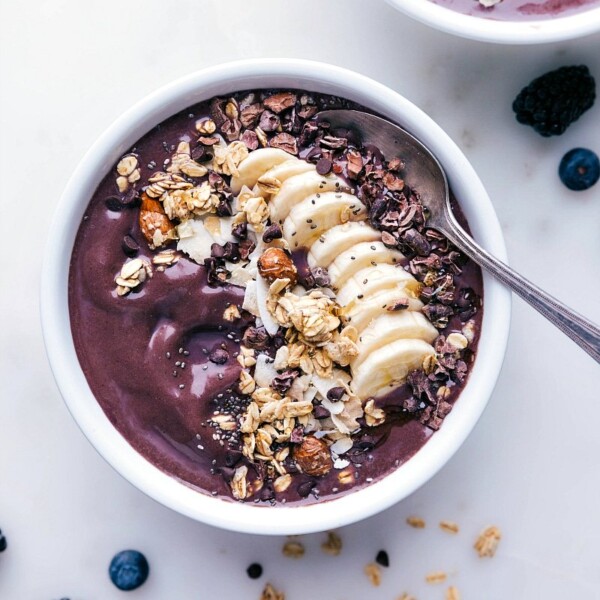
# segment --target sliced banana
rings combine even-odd
[[[342,285],[337,294],[337,301],[341,306],[345,306],[356,300],[367,296],[386,288],[396,287],[404,282],[411,282],[418,283],[411,274],[406,271],[402,267],[388,264],[368,267],[361,270],[352,276]]]
[[[328,267],[328,271],[332,284],[337,288],[341,287],[345,281],[360,270],[370,266],[376,267],[380,264],[396,264],[403,260],[405,256],[397,250],[388,248],[380,241],[376,242],[362,242],[351,247],[339,255]]]
[[[262,195],[268,198],[279,192],[278,188],[288,179],[295,176],[311,171],[316,173],[316,169],[314,165],[303,160],[292,158],[273,167],[260,176],[257,181],[260,187],[262,183]],[[264,193],[269,187],[273,187],[275,191],[271,193]]]
[[[352,221],[336,226],[325,232],[313,243],[308,254],[308,263],[310,267],[319,266],[327,267],[333,262],[335,258],[350,247],[363,242],[374,242],[380,240],[381,234],[372,227],[363,221]]]
[[[366,207],[353,195],[342,192],[326,192],[309,196],[294,206],[290,211],[283,224],[283,236],[293,249],[301,247],[309,247],[327,230],[346,221],[364,219],[366,215]]]
[[[270,209],[270,216],[273,223],[282,223],[288,215],[293,207],[310,196],[316,194],[321,194],[331,191],[340,191],[346,189],[343,181],[336,176],[323,176],[318,174],[316,170],[306,172],[289,178],[283,183],[278,192],[271,200],[269,205]]]
[[[374,319],[360,334],[357,342],[358,354],[352,362],[351,366],[354,370],[376,350],[399,339],[420,339],[431,344],[438,335],[438,331],[421,312],[403,310],[399,312],[388,312]]]
[[[409,305],[406,311],[420,311],[424,304],[418,298],[418,282],[412,282],[408,280],[395,287],[382,290],[376,293],[355,301],[343,308],[343,315],[349,322],[360,333],[375,319],[382,315],[389,314],[388,307],[392,306],[400,300],[407,300]],[[410,289],[415,288],[414,284],[417,284],[416,289]]]
[[[355,394],[362,400],[372,397],[382,396],[403,383],[410,372],[414,370],[421,369],[425,358],[435,354],[434,348],[428,343],[420,339],[400,339],[377,349],[373,352],[356,368],[352,369],[353,377],[351,385]]]
[[[263,175],[270,169],[279,164],[294,158],[292,155],[278,148],[262,148],[249,153],[248,157],[243,160],[238,166],[238,175],[231,177],[231,188],[234,194],[238,194],[244,185],[251,189],[253,188],[259,178]]]

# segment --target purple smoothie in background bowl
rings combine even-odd
[[[487,42],[511,44],[531,44],[553,42],[580,37],[600,31],[600,0],[389,0],[385,0],[391,5],[410,16],[428,25],[459,36]]]
[[[396,503],[431,477],[461,445],[484,409],[501,366],[508,330],[511,294],[423,228],[417,190],[410,189],[409,165],[380,157],[376,148],[362,148],[344,132],[316,130],[307,125],[316,110],[336,105],[361,105],[403,125],[430,146],[447,167],[449,179],[475,237],[504,260],[505,254],[498,223],[482,185],[459,150],[427,116],[391,90],[355,73],[318,63],[290,60],[235,62],[196,73],[159,90],[126,113],[101,137],[80,164],[65,191],[51,229],[42,285],[43,331],[53,372],[70,411],[95,448],[126,478],[158,501],[195,519],[238,531],[276,534],[320,531],[361,519]],[[393,326],[359,339],[376,314]],[[295,177],[300,179],[281,203],[284,186]],[[376,199],[382,188],[393,194],[383,204]],[[315,391],[307,393],[306,378],[312,370]],[[403,335],[398,335],[401,314],[409,315]],[[334,370],[339,384],[331,387],[327,370]],[[387,294],[385,303],[366,301],[380,293]],[[311,346],[305,356],[293,346]],[[322,243],[338,226],[340,234]],[[398,343],[391,354],[379,350]]]
[[[513,21],[528,20],[551,19],[562,16],[566,16],[587,10],[591,8],[600,6],[600,0],[502,0],[495,2],[495,0],[430,0],[435,4],[445,7],[466,15],[499,20]]]

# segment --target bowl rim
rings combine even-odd
[[[124,113],[96,140],[74,171],[59,202],[49,231],[41,282],[41,317],[45,346],[53,374],[68,409],[86,437],[113,468],[147,495],[166,506],[193,519],[237,532],[278,535],[307,533],[333,529],[374,515],[408,496],[434,475],[454,454],[474,427],[488,402],[501,368],[508,340],[511,306],[511,293],[484,272],[484,315],[477,359],[458,404],[446,419],[444,425],[413,457],[391,473],[365,487],[334,499],[305,506],[267,507],[225,501],[200,492],[159,469],[139,454],[111,424],[90,390],[76,355],[70,325],[67,297],[69,264],[75,236],[93,190],[119,157],[145,133],[165,118],[201,100],[242,89],[286,87],[345,96],[400,122],[434,151],[444,166],[474,234],[486,248],[502,260],[506,260],[506,251],[499,223],[487,193],[472,167],[455,143],[425,113],[391,89],[363,75],[329,64],[298,59],[252,59],[221,64],[189,74],[166,85],[145,97]]]
[[[600,31],[600,6],[569,15],[537,20],[519,21],[503,21],[462,14],[447,7],[435,4],[429,0],[385,0],[392,6],[421,22],[451,34],[475,40],[500,44],[534,44],[556,42],[587,36]]]

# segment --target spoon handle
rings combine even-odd
[[[539,288],[479,246],[463,229],[456,221],[451,212],[448,216],[446,226],[440,229],[455,245],[479,265],[483,267],[549,320],[583,349],[596,361],[600,363],[600,328],[590,321],[562,304],[556,299]]]

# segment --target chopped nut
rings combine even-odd
[[[232,322],[242,317],[236,304],[232,304],[226,308],[223,314],[223,319],[226,321]]]
[[[138,160],[136,156],[131,154],[125,156],[121,159],[117,165],[117,171],[120,176],[127,177],[131,175],[136,169],[138,165]]]
[[[436,584],[443,583],[447,578],[447,574],[442,571],[436,571],[430,573],[425,577],[425,581],[430,584]]]
[[[285,600],[285,596],[284,593],[279,591],[275,588],[268,582],[262,592],[260,600]]]
[[[151,248],[159,247],[163,245],[168,241],[176,238],[176,231],[173,224],[165,213],[161,204],[156,200],[149,197],[144,193],[141,196],[142,200],[139,215],[139,223],[140,229],[146,240]]]
[[[332,459],[326,443],[322,440],[320,440],[313,436],[306,436],[298,447],[294,450],[294,458],[298,466],[304,473],[314,476],[322,476],[327,474],[331,469],[333,465]]]
[[[364,571],[372,585],[376,587],[381,584],[381,569],[376,563],[370,563],[365,566]]]
[[[261,255],[257,262],[258,270],[261,276],[271,282],[277,279],[288,279],[291,285],[295,285],[297,277],[297,270],[290,257],[282,249],[274,247],[270,247]]]
[[[425,522],[422,518],[414,516],[409,516],[406,520],[407,524],[414,528],[416,528],[420,529],[425,528],[426,524]]]
[[[461,600],[459,591],[458,590],[455,586],[450,586],[447,590],[445,595],[445,599],[448,600]]]
[[[212,135],[216,130],[216,125],[213,120],[208,118],[209,119],[201,119],[196,122],[196,129],[200,134],[205,135]]]
[[[333,556],[337,556],[341,553],[342,547],[342,541],[340,537],[334,532],[328,532],[326,541],[321,544],[321,547],[324,552]]]
[[[294,541],[287,541],[284,545],[282,549],[283,555],[292,558],[299,558],[303,556],[305,552],[305,548],[300,542]]]
[[[474,547],[480,557],[492,557],[494,556],[501,537],[501,533],[498,527],[494,526],[490,526],[481,533],[475,542]]]
[[[448,521],[444,520],[439,523],[440,528],[446,532],[455,534],[459,532],[459,528],[458,524]]]

